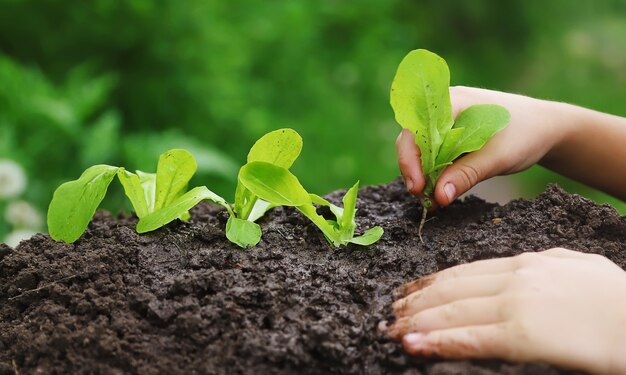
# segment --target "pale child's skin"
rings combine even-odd
[[[399,288],[394,308],[397,320],[388,330],[390,337],[402,341],[406,351],[411,355],[453,358],[499,358],[512,361],[541,361],[567,368],[605,374],[626,374],[626,272],[605,257],[556,248],[537,253],[527,253],[513,257],[479,261],[450,268],[414,281]],[[454,118],[464,109],[474,104],[500,104],[511,112],[511,123],[487,143],[483,149],[461,157],[443,172],[435,187],[434,200],[437,206],[445,206],[479,182],[494,176],[519,172],[536,163],[626,200],[626,119],[562,103],[550,102],[512,94],[466,87],[452,87],[450,91]],[[420,153],[410,132],[404,129],[397,140],[398,162],[409,192],[419,197],[426,185],[421,170]]]

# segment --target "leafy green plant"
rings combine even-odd
[[[201,201],[207,199],[226,208],[229,216],[226,226],[226,235],[227,239],[243,248],[254,246],[259,242],[262,234],[259,225],[254,223],[269,210],[277,205],[289,205],[295,202],[283,201],[272,204],[259,198],[248,190],[238,181],[233,208],[224,198],[204,187],[197,187],[184,194],[179,196],[166,208],[162,208],[156,203],[157,210],[145,218],[141,218],[137,226],[137,232],[142,233],[154,230],[177,218],[182,212],[186,212]],[[280,129],[263,135],[252,147],[247,158],[248,163],[260,161],[269,162],[288,169],[297,158],[302,147],[302,139],[296,132],[290,129]],[[282,194],[289,194],[290,181],[285,181],[278,176],[271,176],[264,181]]]
[[[48,228],[52,238],[70,243],[75,242],[82,234],[105,196],[111,182],[117,176],[140,221],[146,219],[150,225],[145,228],[138,226],[138,232],[152,230],[162,226],[177,218],[185,219],[189,217],[187,212],[190,207],[184,210],[179,203],[181,198],[187,195],[186,187],[197,168],[195,160],[191,154],[185,150],[175,149],[162,154],[159,160],[156,174],[137,172],[137,174],[126,171],[125,168],[101,164],[90,167],[76,180],[64,183],[55,192],[48,210]]]
[[[189,210],[203,200],[209,200],[226,208],[229,216],[226,226],[226,237],[232,242],[244,248],[256,245],[260,240],[262,232],[256,221],[272,208],[278,206],[294,206],[320,228],[330,243],[337,247],[349,243],[364,245],[372,244],[382,236],[383,230],[379,226],[368,230],[362,236],[354,237],[355,227],[356,200],[358,182],[344,196],[344,208],[333,205],[317,195],[309,194],[294,175],[288,170],[301,153],[302,140],[298,133],[291,129],[280,129],[263,135],[252,147],[247,158],[247,162],[239,171],[234,205],[230,205],[226,200],[204,186],[196,187],[188,191],[186,186],[198,167],[191,153],[184,150],[171,150],[161,155],[156,174],[140,172],[132,173],[120,167],[105,165],[98,165],[88,168],[79,179],[62,184],[55,193],[48,212],[48,223],[50,234],[55,239],[73,243],[81,236],[105,195],[112,180],[117,176],[139,219],[136,229],[138,233],[151,232],[178,218],[185,220],[189,218]],[[318,214],[313,203],[328,206],[335,215],[337,220],[326,220]]]
[[[448,66],[443,58],[427,50],[419,49],[411,52],[401,61],[391,87],[390,100],[397,121],[402,127],[410,130],[415,135],[415,140],[421,151],[422,172],[427,180],[422,201],[423,211],[419,229],[420,237],[426,219],[427,209],[432,206],[431,198],[436,182],[443,170],[462,154],[478,150],[495,134],[506,127],[510,119],[510,113],[501,106],[489,104],[474,105],[467,108],[458,115],[455,122],[452,117],[452,110],[449,91],[450,75]]]
[[[209,200],[226,208],[229,218],[226,227],[226,237],[232,242],[244,248],[256,245],[261,238],[261,229],[255,222],[269,210],[277,205],[291,205],[304,203],[302,196],[289,199],[274,199],[275,204],[261,200],[238,182],[234,209],[225,199],[203,186],[187,190],[187,185],[197,168],[197,163],[191,154],[185,150],[175,149],[162,154],[159,160],[156,174],[140,172],[132,173],[121,167],[106,165],[98,165],[88,168],[79,179],[65,183],[56,190],[48,211],[48,228],[53,239],[74,242],[81,236],[103,199],[112,180],[117,176],[139,219],[136,229],[138,233],[146,233],[157,229],[178,218],[185,220],[189,218],[188,210],[203,200]],[[280,129],[267,134],[257,141],[251,149],[248,158],[249,162],[269,162],[288,169],[298,156],[302,147],[301,137],[292,129]],[[289,197],[294,183],[291,173],[287,175],[264,176],[263,184],[283,197]]]
[[[315,224],[322,232],[329,243],[336,247],[352,243],[365,246],[370,245],[379,240],[383,233],[383,228],[376,226],[366,231],[363,235],[354,237],[356,226],[355,220],[356,208],[356,201],[359,183],[357,182],[346,194],[343,199],[344,207],[338,207],[317,195],[308,193],[302,186],[296,177],[283,167],[262,161],[257,161],[246,164],[240,171],[239,180],[242,185],[256,196],[272,205],[282,205],[293,206]],[[327,220],[317,213],[314,203],[319,205],[328,206],[337,220]]]

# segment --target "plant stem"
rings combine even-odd
[[[428,209],[433,206],[432,205],[432,201],[427,197],[420,199],[420,201],[422,205],[422,214],[420,224],[419,223],[418,235],[422,244],[424,244],[424,242],[422,236],[422,231],[427,218]]]
[[[258,197],[257,196],[253,196],[244,206],[241,211],[240,216],[241,219],[247,220],[258,199]]]

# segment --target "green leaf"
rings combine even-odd
[[[491,137],[501,130],[505,128],[510,120],[510,114],[506,109],[498,105],[488,104],[483,104],[479,105],[474,105],[461,112],[457,118],[453,128],[446,136],[443,143],[437,158],[436,164],[444,164],[452,162],[462,154],[478,150],[484,146]]]
[[[341,219],[343,216],[343,212],[344,212],[343,208],[342,208],[331,203],[325,199],[315,194],[309,194],[313,203],[316,204],[329,207],[331,211],[334,215],[336,217],[337,221],[341,221]]]
[[[255,195],[264,200],[276,205],[293,206],[299,206],[310,203],[310,199],[309,195],[294,175],[284,168],[270,163],[257,161],[249,163],[242,167],[239,174],[239,181],[249,190]]]
[[[376,226],[366,231],[363,235],[351,239],[347,242],[353,243],[358,245],[367,246],[372,244],[376,242],[381,238],[384,233],[383,227]]]
[[[79,179],[62,184],[55,192],[49,207],[47,220],[49,233],[53,239],[73,243],[83,234],[95,212],[107,192],[108,187],[118,171],[118,167],[106,165],[96,165],[85,170]]]
[[[273,131],[266,134],[258,140],[252,147],[247,158],[247,163],[258,161],[270,163],[283,168],[289,169],[293,163],[298,157],[302,148],[302,139],[298,133],[292,129],[286,128]]]
[[[158,163],[156,181],[156,196],[154,208],[155,211],[167,206],[178,197],[186,188],[189,181],[196,171],[197,167],[195,159],[188,151],[180,149],[174,149],[168,151],[161,155]]]
[[[257,161],[270,163],[288,170],[300,154],[302,147],[302,139],[297,132],[288,128],[276,130],[268,133],[255,142],[248,154],[247,161],[248,163]],[[240,180],[238,180],[235,197],[234,208],[239,217],[247,220],[256,206],[257,198],[246,189],[242,184]],[[254,214],[258,214],[258,209]]]
[[[237,218],[233,216],[230,216],[227,222],[226,229],[226,237],[232,242],[243,248],[251,247],[257,245],[261,237],[261,229],[259,225],[251,221]]]
[[[268,211],[276,206],[276,205],[261,199],[258,199],[255,203],[249,215],[246,220],[254,222],[263,216]]]
[[[136,173],[138,177],[144,192],[149,212],[153,212],[155,203],[156,195],[156,173],[148,173],[137,170]]]
[[[416,141],[421,151],[422,167],[426,175],[432,171],[435,166],[435,161],[443,140],[453,123],[449,91],[450,72],[446,63],[440,56],[426,50],[420,49],[411,52],[401,61],[391,87],[390,101],[395,113],[396,120],[403,128],[407,128],[415,135]]]
[[[339,221],[339,225],[341,233],[342,239],[347,240],[353,237],[356,226],[355,220],[356,208],[356,203],[359,185],[358,180],[356,184],[347,191],[343,198],[343,215]]]
[[[146,199],[146,195],[142,186],[139,176],[133,173],[127,171],[123,168],[121,168],[117,171],[117,175],[124,189],[126,195],[129,199],[137,215],[140,219],[150,213]]]
[[[295,208],[298,210],[305,216],[315,224],[322,232],[330,244],[336,247],[342,246],[342,242],[338,232],[334,225],[330,223],[325,219],[321,215],[317,214],[315,206],[312,204],[308,204],[304,205],[298,206]]]
[[[203,186],[191,190],[177,198],[167,206],[158,210],[140,219],[136,229],[138,233],[150,232],[163,226],[178,218],[201,201],[206,199],[223,206],[229,211],[229,214],[233,215],[230,207],[224,199]]]

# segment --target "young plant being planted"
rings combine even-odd
[[[428,209],[433,206],[431,200],[437,180],[445,168],[462,154],[478,150],[483,147],[492,136],[506,127],[510,119],[510,113],[501,106],[489,104],[474,105],[467,108],[459,114],[454,122],[449,92],[450,74],[445,60],[432,52],[422,49],[418,49],[411,52],[401,61],[391,87],[390,100],[397,122],[404,128],[408,129],[414,134],[416,142],[421,152],[422,170],[426,180],[422,202],[423,210],[419,230],[420,240]]]

